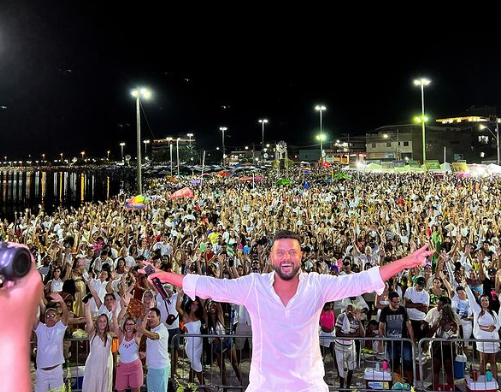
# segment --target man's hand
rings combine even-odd
[[[408,269],[416,267],[424,267],[427,261],[427,257],[435,253],[433,250],[427,250],[428,244],[424,245],[424,246],[410,254],[400,261],[405,265],[405,269]]]

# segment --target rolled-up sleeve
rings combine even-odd
[[[183,280],[183,290],[188,296],[194,300],[196,296],[204,299],[209,298],[219,302],[227,302],[235,304],[244,304],[250,293],[253,280],[252,274],[236,279],[222,279],[192,274],[187,274]]]
[[[320,285],[324,298],[324,302],[331,302],[343,298],[357,296],[366,293],[376,292],[379,296],[384,290],[385,284],[381,277],[379,270],[379,267],[374,267],[366,271],[341,276],[319,275]]]

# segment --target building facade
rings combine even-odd
[[[481,126],[494,127],[490,118],[478,116],[465,116],[463,117],[446,118],[436,120],[436,124],[425,128],[426,161],[435,160],[441,162],[454,162],[460,160],[465,160],[469,163],[478,163],[490,156],[494,156],[496,151],[496,140],[488,129],[480,130]],[[418,124],[401,124],[380,127],[373,132],[366,134],[367,161],[417,161],[423,164],[423,137],[422,126]]]

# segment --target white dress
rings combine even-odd
[[[482,317],[478,317],[478,325],[483,326],[496,325],[497,327],[494,331],[490,332],[482,330],[479,327],[475,336],[476,339],[490,339],[499,340],[498,328],[499,330],[498,322],[498,318],[494,319],[492,315],[486,312]],[[479,352],[486,353],[498,353],[500,346],[499,342],[477,342],[477,348]]]
[[[494,317],[489,312],[485,312],[481,317],[480,314],[482,310],[480,306],[476,301],[474,296],[468,284],[465,288],[470,306],[472,309],[474,318],[473,327],[473,334],[476,339],[488,339],[499,340],[499,331],[501,324],[500,315],[494,313]],[[491,353],[497,353],[500,348],[499,342],[477,342],[477,351],[488,354]],[[480,326],[489,326],[494,324],[495,330],[491,332],[480,329]]]
[[[111,352],[112,336],[108,334],[106,345],[100,337],[92,335],[90,338],[90,353],[86,361],[82,388],[82,392],[112,392],[113,376],[113,361]]]
[[[190,361],[191,367],[194,371],[198,372],[202,372],[202,368],[201,359],[203,347],[201,337],[188,337],[186,339],[185,350],[186,354]],[[190,322],[185,324],[185,327],[189,335],[190,334],[196,334],[200,336],[201,320]]]

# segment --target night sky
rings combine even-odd
[[[446,23],[436,15],[420,29],[420,21],[392,19],[367,21],[357,14],[329,12],[318,6],[273,11],[269,9],[247,9],[252,3],[231,9],[200,8],[193,3],[183,10],[175,10],[170,2],[157,2],[161,7],[149,7],[142,1],[128,8],[118,1],[112,6],[74,0],[32,1],[1,1],[0,9],[0,156],[23,160],[44,153],[51,159],[57,159],[62,151],[69,158],[84,150],[92,156],[104,156],[109,148],[116,159],[120,154],[119,141],[127,142],[126,152],[131,154],[135,141],[135,102],[129,91],[136,86],[148,86],[154,91],[153,99],[144,103],[143,136],[150,139],[194,133],[199,145],[210,150],[221,143],[220,126],[228,127],[227,147],[260,142],[261,131],[258,119],[267,117],[266,140],[284,140],[294,145],[310,146],[319,127],[315,104],[325,104],[324,127],[332,140],[343,134],[361,135],[388,124],[409,122],[421,109],[420,90],[412,85],[413,78],[425,76],[432,80],[425,94],[428,116],[437,118],[461,114],[471,106],[501,106],[501,60],[498,35],[488,22],[471,28]]]

